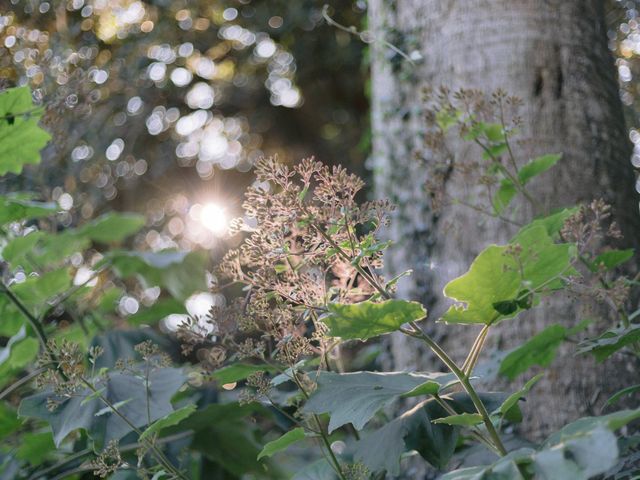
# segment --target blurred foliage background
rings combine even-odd
[[[327,163],[341,163],[366,178],[365,162],[369,149],[367,85],[368,79],[367,45],[358,37],[327,25],[321,15],[325,1],[243,0],[55,0],[6,0],[0,3],[0,88],[28,84],[35,90],[36,100],[47,107],[47,125],[57,142],[46,150],[42,166],[29,170],[21,187],[39,191],[45,199],[57,200],[65,211],[58,219],[62,227],[81,223],[109,209],[132,210],[147,214],[149,230],[135,240],[139,246],[153,249],[202,247],[215,252],[218,239],[212,237],[198,219],[202,206],[213,201],[223,206],[229,216],[240,214],[243,189],[252,181],[250,169],[259,156],[277,154],[281,160],[292,162],[312,154]],[[638,0],[607,0],[610,47],[616,54],[621,89],[631,128],[640,123],[639,84],[633,80],[640,74],[640,37]],[[366,1],[328,2],[337,22],[366,30]],[[640,131],[630,128],[631,140],[640,143]],[[640,150],[632,162],[640,167]],[[18,180],[9,177],[2,189]]]
[[[45,151],[41,167],[28,171],[23,187],[41,192],[44,197],[58,202],[65,211],[58,219],[61,227],[81,223],[109,209],[138,211],[147,215],[149,231],[137,238],[138,246],[155,249],[174,247],[216,249],[216,240],[198,220],[202,206],[215,201],[230,216],[239,215],[243,189],[251,180],[250,168],[258,157],[275,154],[288,163],[313,154],[327,162],[342,163],[362,174],[368,146],[365,45],[348,33],[327,26],[322,17],[323,2],[303,1],[70,0],[66,1],[15,0],[4,4],[0,13],[0,75],[4,88],[28,83],[35,91],[36,100],[47,106],[46,125],[57,141]],[[342,22],[360,27],[366,16],[366,2],[339,2],[338,15]],[[9,178],[2,189],[15,188],[16,178]]]

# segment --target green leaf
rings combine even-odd
[[[16,453],[17,458],[27,461],[30,465],[35,466],[39,465],[54,451],[56,447],[53,442],[51,432],[43,432],[41,433],[27,433],[22,436],[20,440],[20,445]]]
[[[525,235],[528,230],[540,227],[543,227],[549,236],[553,239],[558,239],[559,233],[567,219],[577,212],[579,208],[577,207],[563,209],[548,216],[535,219],[527,225],[523,226],[517,234],[512,239],[510,243],[518,243],[521,236]]]
[[[444,469],[455,451],[458,435],[458,428],[447,425],[432,424],[432,420],[448,415],[447,413],[435,400],[431,399],[412,408],[379,429],[365,436],[357,443],[354,455],[355,459],[362,462],[372,472],[387,471],[388,474],[395,476],[400,474],[400,457],[407,451],[416,450],[425,460],[438,469]]]
[[[206,261],[203,255],[198,252],[186,252],[166,250],[157,252],[112,251],[105,256],[105,261],[111,263],[116,274],[123,278],[137,277],[145,287],[162,286],[177,299],[184,300],[194,292],[207,290],[206,275],[205,269]]]
[[[354,457],[366,465],[372,473],[385,470],[392,476],[400,474],[400,458],[403,453],[415,450],[429,463],[440,470],[444,469],[455,451],[459,434],[459,427],[433,423],[435,419],[449,416],[448,412],[432,398],[416,406],[377,430],[364,437],[356,445]],[[457,411],[465,413],[475,413],[475,407],[466,393],[454,393],[441,398]],[[489,410],[498,408],[505,398],[502,394],[479,393],[480,397]]]
[[[138,232],[145,224],[145,218],[141,215],[129,213],[108,213],[79,228],[78,234],[87,237],[96,242],[103,243],[110,243],[121,242],[130,236]]]
[[[617,439],[613,433],[604,427],[598,427],[590,431],[578,433],[555,444],[550,448],[542,450],[533,457],[535,473],[542,478],[551,479],[569,478],[579,480],[587,480],[607,471],[615,465],[618,457]]]
[[[168,298],[159,300],[151,306],[127,317],[127,324],[138,326],[141,325],[154,325],[167,316],[173,314],[182,314],[186,313],[186,309],[184,303],[174,298]]]
[[[609,250],[597,256],[592,262],[596,270],[603,266],[605,269],[610,270],[626,262],[632,258],[634,254],[634,249],[618,250]]]
[[[24,236],[15,238],[9,241],[2,251],[2,256],[12,267],[16,267],[19,263],[25,259],[25,255],[31,251],[44,234],[44,232],[34,231]]]
[[[483,422],[482,415],[475,413],[461,413],[463,414],[452,415],[440,418],[433,420],[433,423],[440,424],[445,424],[453,426],[465,426],[469,427],[472,426],[477,425]]]
[[[526,184],[529,180],[553,167],[561,158],[563,154],[548,154],[535,158],[518,170],[518,178],[522,184]]]
[[[538,225],[521,232],[517,237],[517,242],[522,248],[518,258],[508,253],[513,245],[500,246],[492,245],[482,251],[474,261],[467,273],[448,283],[444,289],[444,294],[458,303],[450,307],[441,320],[450,323],[474,323],[491,324],[503,319],[515,317],[523,307],[524,291],[535,292],[543,286],[546,291],[562,287],[559,276],[575,272],[570,265],[575,253],[572,244],[554,244],[543,225]],[[516,302],[518,309],[509,309],[510,313],[504,314],[506,307],[514,304],[505,302]]]
[[[460,112],[453,110],[447,110],[443,109],[438,111],[435,116],[436,123],[445,133],[453,126],[457,123],[457,121],[460,116]]]
[[[617,392],[613,395],[607,400],[606,405],[611,405],[619,401],[623,396],[630,395],[636,392],[640,391],[640,384],[636,384],[625,388]]]
[[[150,436],[158,433],[165,428],[176,425],[194,413],[197,409],[196,405],[191,404],[174,411],[164,417],[159,419],[152,424],[140,435],[139,440],[142,441]]]
[[[11,407],[5,403],[0,403],[0,440],[4,439],[4,438],[18,430],[23,423],[18,419],[17,412]]]
[[[48,216],[53,214],[60,209],[55,203],[41,202],[34,201],[23,195],[15,195],[10,195],[0,196],[0,224],[4,225],[8,223],[24,220],[29,220]]]
[[[532,366],[537,365],[544,367],[548,366],[555,358],[558,348],[567,336],[567,329],[561,325],[555,324],[549,326],[526,342],[518,347],[510,351],[502,361],[499,370],[500,374],[512,380]]]
[[[407,322],[420,320],[426,316],[427,312],[420,303],[401,300],[387,300],[380,303],[374,303],[370,301],[361,302],[356,304],[330,304],[328,308],[330,313],[322,318],[329,328],[329,336],[340,337],[344,339],[357,339],[364,340],[395,331]]]
[[[517,193],[517,189],[511,180],[507,179],[503,179],[500,183],[500,185],[493,198],[493,204],[494,208],[498,214],[502,213],[508,206]]]
[[[508,150],[508,146],[505,142],[501,142],[494,145],[487,147],[486,151],[482,152],[482,158],[485,160],[490,160],[498,157],[504,153]]]
[[[12,286],[12,290],[21,301],[34,312],[38,313],[44,311],[47,307],[47,302],[56,296],[68,290],[72,284],[72,278],[68,268],[61,268],[59,269],[50,271],[38,276],[33,276],[29,277],[23,282]]]
[[[309,413],[330,413],[330,419],[328,427],[329,433],[348,423],[352,423],[357,430],[361,430],[376,412],[400,396],[408,394],[412,397],[419,388],[419,394],[436,393],[441,389],[455,382],[453,375],[441,373],[424,374],[392,372],[391,373],[359,372],[341,374],[330,372],[321,372],[317,377],[318,386],[302,410]]]
[[[577,354],[592,353],[598,362],[602,362],[616,352],[628,345],[640,341],[640,324],[632,324],[628,327],[622,326],[617,328],[611,329],[594,339],[589,339],[582,342],[578,345]]]
[[[226,404],[211,404],[196,412],[179,425],[180,431],[191,430],[195,431],[190,448],[203,453],[207,458],[220,464],[229,475],[222,475],[222,478],[239,478],[253,472],[260,478],[285,478],[273,465],[269,468],[270,475],[265,471],[264,462],[260,462],[256,459],[263,446],[256,443],[257,434],[255,423],[250,421],[251,415],[259,412],[263,415],[267,415],[268,411],[256,403],[245,405],[234,403]]]
[[[264,457],[270,457],[275,454],[288,448],[292,444],[302,440],[306,437],[304,428],[298,427],[289,431],[277,439],[266,444],[257,457],[258,461]]]
[[[440,480],[525,480],[519,467],[521,465],[525,466],[532,461],[531,456],[534,450],[525,448],[511,452],[491,465],[471,467],[455,470],[440,477]],[[542,480],[561,480],[560,478],[550,479],[539,479]]]
[[[212,373],[212,377],[221,384],[228,384],[243,380],[250,376],[250,375],[260,371],[267,371],[272,372],[276,369],[267,365],[256,365],[241,363],[236,363],[217,370]]]
[[[639,418],[640,418],[640,408],[633,410],[622,410],[605,415],[596,417],[583,417],[565,426],[559,431],[554,433],[548,437],[544,444],[545,447],[550,447],[562,441],[566,438],[570,438],[575,435],[583,434],[599,427],[604,427],[612,431],[616,430]]]
[[[0,364],[7,362],[12,368],[21,368],[34,360],[37,355],[39,347],[37,339],[32,338],[28,338],[26,332],[26,327],[23,325],[17,333],[10,337],[5,346],[0,348]]]
[[[63,440],[72,432],[79,429],[84,429],[99,447],[105,445],[109,440],[122,438],[133,429],[113,412],[96,416],[105,406],[100,399],[95,398],[83,403],[84,399],[92,393],[87,389],[70,398],[56,396],[52,391],[45,391],[23,399],[19,408],[19,416],[37,418],[47,422],[51,427],[55,444],[58,448]],[[144,379],[131,374],[117,372],[111,373],[105,378],[94,379],[97,388],[105,388],[104,395],[112,404],[123,403],[119,410],[133,425],[139,428],[147,424],[147,412],[149,411],[152,421],[165,417],[173,411],[170,399],[186,381],[186,377],[181,370],[172,368],[161,368],[151,372],[149,376],[149,395],[148,402]],[[51,411],[47,408],[47,401],[50,397],[60,403],[55,410]]]
[[[43,113],[43,109],[34,107],[30,88],[25,86],[9,89],[0,94],[0,176],[10,172],[18,175],[26,164],[36,164],[40,162],[40,150],[45,147],[51,137],[46,131],[37,125]]]
[[[542,373],[537,375],[532,378],[518,391],[510,395],[503,403],[496,412],[501,414],[503,416],[507,416],[512,408],[518,404],[519,400],[525,397],[529,392],[534,385],[542,378],[543,374]]]

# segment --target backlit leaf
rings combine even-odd
[[[329,328],[329,335],[346,339],[357,339],[364,340],[397,330],[405,323],[422,319],[426,316],[426,311],[420,303],[401,300],[387,300],[380,303],[368,301],[352,304],[329,304],[329,314],[322,318]]]
[[[48,132],[38,126],[43,112],[43,107],[37,107],[33,104],[31,92],[29,87],[25,86],[6,90],[0,94],[0,175],[11,173],[19,174],[25,164],[36,164],[40,162],[40,150],[45,147],[51,138]]]

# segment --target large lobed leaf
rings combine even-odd
[[[514,239],[510,245],[500,246],[492,245],[482,251],[474,261],[467,273],[448,283],[444,289],[444,294],[459,303],[454,305],[443,315],[442,320],[449,323],[472,323],[491,324],[501,320],[515,317],[522,310],[530,307],[532,303],[531,295],[541,289],[552,290],[561,287],[560,276],[574,273],[571,263],[574,257],[574,244],[555,244],[544,225],[539,224],[522,230]],[[516,257],[510,253],[516,244],[520,246],[522,252]]]
[[[84,429],[99,447],[111,440],[119,440],[133,429],[116,414],[105,408],[105,404],[98,397],[92,396],[88,388],[70,398],[57,397],[52,391],[45,391],[23,399],[18,412],[20,416],[40,419],[49,423],[53,433],[54,442],[58,448],[63,440],[72,432],[79,429]],[[149,398],[147,399],[144,379],[130,374],[117,372],[109,374],[107,378],[95,381],[105,398],[115,405],[121,405],[117,408],[135,427],[142,427],[148,424],[148,411],[152,421],[165,417],[174,411],[170,399],[186,381],[186,376],[180,369],[170,368],[162,368],[151,372],[149,376]],[[50,397],[61,403],[51,412],[47,407],[47,401]]]
[[[11,173],[20,174],[25,164],[36,164],[40,162],[40,150],[45,147],[52,136],[37,125],[43,113],[43,108],[38,108],[33,104],[31,92],[28,86],[9,89],[0,94],[0,175]]]
[[[494,480],[534,478],[542,480],[588,480],[606,472],[615,465],[619,455],[618,441],[613,432],[630,422],[640,417],[640,409],[636,410],[626,410],[599,417],[588,417],[580,419],[568,425],[548,438],[539,450],[521,449],[511,453],[491,465],[467,468],[454,471],[443,476],[441,480],[469,480],[473,479]],[[522,473],[526,471],[526,478]]]
[[[306,404],[303,410],[308,413],[330,413],[330,419],[328,427],[329,433],[348,423],[352,423],[356,429],[361,430],[370,419],[382,408],[398,397],[438,393],[443,388],[456,382],[452,374],[434,373],[430,374],[359,372],[341,374],[330,372],[322,372],[318,377],[318,387]]]
[[[323,320],[329,328],[329,335],[345,339],[357,339],[364,340],[395,331],[407,322],[420,320],[426,316],[427,312],[420,303],[401,300],[388,300],[378,303],[368,301],[352,304],[329,304],[329,314],[323,317]]]
[[[355,458],[365,464],[371,472],[385,471],[391,475],[399,475],[401,456],[406,452],[416,450],[425,460],[438,469],[444,469],[454,453],[459,435],[460,427],[433,422],[450,415],[447,411],[432,398],[414,407],[377,430],[365,436],[356,445]],[[476,411],[473,403],[466,393],[460,392],[442,397],[452,408],[466,416]],[[496,409],[505,401],[506,395],[493,393],[481,393],[480,397],[490,411]]]

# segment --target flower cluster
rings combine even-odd
[[[382,251],[388,245],[377,240],[378,230],[387,224],[391,205],[385,201],[359,203],[358,196],[364,185],[362,180],[341,167],[328,167],[312,159],[302,160],[297,166],[289,167],[272,158],[264,158],[256,164],[256,181],[248,190],[244,204],[245,217],[234,222],[235,233],[246,235],[240,247],[227,253],[218,268],[215,292],[223,292],[228,300],[224,307],[214,307],[205,319],[190,319],[182,325],[178,333],[185,353],[196,352],[205,370],[217,368],[226,360],[254,358],[263,361],[267,359],[287,368],[309,355],[322,355],[332,348],[325,336],[326,328],[321,319],[329,302],[353,303],[368,298],[374,293],[363,275],[384,283],[376,272],[382,267]]]

